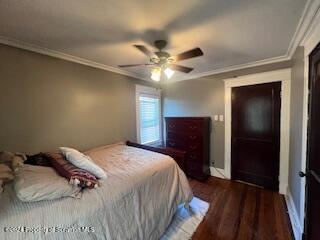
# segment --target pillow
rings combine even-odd
[[[81,187],[82,188],[91,188],[98,187],[99,183],[96,177],[90,173],[86,171],[75,166],[66,160],[62,154],[60,153],[46,153],[47,157],[49,158],[54,169],[62,176],[68,179],[70,184]]]
[[[65,178],[59,176],[53,168],[40,166],[36,166],[25,164],[23,170],[19,173],[15,179],[14,184],[14,188],[17,196],[21,201],[28,202],[34,202],[44,200],[48,200],[59,199],[63,197],[81,198],[81,188],[68,184]]]
[[[59,147],[60,151],[61,151],[68,161],[77,167],[85,170],[94,175],[99,179],[103,179],[107,178],[107,176],[103,169],[96,165],[89,156],[85,155],[77,150],[72,148],[63,147]]]

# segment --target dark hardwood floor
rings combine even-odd
[[[262,240],[270,240],[274,239],[281,240],[293,240],[291,228],[285,202],[284,197],[278,193],[260,188],[233,181],[225,180],[213,177],[211,177],[204,183],[191,179],[189,181],[194,193],[194,195],[210,203],[210,207],[207,214],[194,235],[192,240],[239,240],[248,239],[253,240],[257,239]]]

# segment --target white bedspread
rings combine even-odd
[[[159,239],[169,224],[179,204],[192,200],[192,193],[187,180],[184,174],[172,158],[164,155],[120,144],[116,144],[94,149],[86,152],[91,158],[107,172],[108,178],[103,181],[101,188],[90,190],[85,190],[80,200],[69,198],[31,203],[25,203],[18,200],[11,185],[7,185],[0,201],[0,240],[12,239],[16,240],[23,239],[58,239],[114,239],[118,240],[133,239],[143,239],[148,240]],[[41,231],[35,233],[19,231]]]

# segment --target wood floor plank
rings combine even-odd
[[[192,238],[194,240],[260,240],[268,239],[287,240],[292,240],[292,232],[283,196],[277,193],[237,182],[211,177],[204,183],[190,179],[190,185],[193,189],[194,195],[210,203],[210,207],[207,214],[195,233]]]
[[[290,231],[286,226],[290,225],[290,223],[289,218],[285,217],[288,215],[286,204],[284,198],[279,198],[275,193],[274,197],[274,201],[276,220],[276,225],[281,227],[277,228],[277,235],[278,239],[283,239],[288,236],[292,234]]]
[[[265,190],[261,190],[260,193],[259,223],[258,226],[258,234],[256,239],[267,240],[276,240],[276,230],[277,226],[275,226],[276,218],[273,199],[273,192]]]
[[[223,200],[227,203],[225,203],[226,207],[224,207],[223,211],[220,226],[219,224],[218,235],[219,239],[236,239],[236,238],[238,234],[241,217],[241,214],[243,209],[244,203],[245,187],[243,184],[235,183],[230,185],[227,199]]]
[[[237,239],[246,240],[251,240],[256,234],[254,226],[255,226],[255,214],[257,206],[256,207],[257,203],[256,195],[259,190],[253,187],[248,187],[247,192],[245,198],[245,202],[241,218]]]
[[[217,232],[219,224],[221,223],[221,219],[223,211],[225,204],[225,199],[227,195],[227,185],[223,184],[225,186],[223,187],[218,187],[218,183],[216,187],[215,188],[214,183],[214,182],[207,186],[202,187],[205,189],[211,190],[212,192],[210,199],[208,202],[210,202],[210,207],[207,215],[202,223],[198,228],[194,236],[196,240],[197,239],[214,239],[214,236],[217,236]],[[204,200],[201,195],[194,194]],[[211,216],[216,216],[213,218],[209,216]]]

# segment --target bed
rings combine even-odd
[[[96,189],[84,191],[81,199],[63,198],[56,200],[27,203],[18,200],[11,184],[5,185],[5,190],[0,200],[0,239],[30,239],[34,240],[39,239],[122,239],[144,239],[148,240],[159,239],[166,229],[179,205],[191,201],[193,195],[185,175],[171,157],[161,154],[119,143],[93,149],[86,152],[93,160],[107,172],[108,178],[102,181],[102,186]]]

